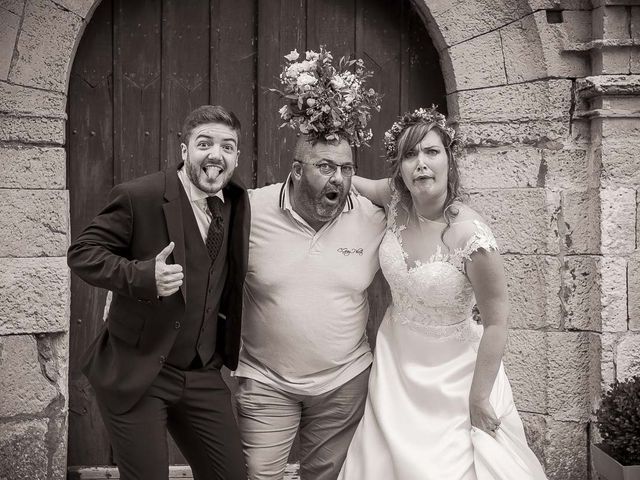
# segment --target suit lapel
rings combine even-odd
[[[166,202],[163,206],[164,215],[166,220],[169,239],[174,242],[175,246],[173,252],[174,263],[182,266],[186,276],[186,261],[184,232],[181,201],[180,200],[179,179],[177,175],[177,171],[167,170],[165,174],[166,178],[165,189],[165,198]],[[187,299],[186,284],[184,280],[180,288],[185,304]],[[181,168],[182,162],[177,168]]]

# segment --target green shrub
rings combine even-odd
[[[623,465],[640,465],[640,376],[636,376],[623,382],[615,382],[611,389],[603,395],[602,403],[597,413],[598,428],[603,440],[603,445],[608,448],[611,455]]]

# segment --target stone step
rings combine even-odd
[[[68,468],[68,473],[67,480],[111,480],[118,479],[121,477],[116,466],[73,466]],[[173,465],[169,467],[169,480],[179,479],[186,480],[193,479],[190,467],[187,465]],[[284,480],[301,480],[298,474],[299,464],[288,464],[285,470]]]

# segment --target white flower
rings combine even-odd
[[[313,107],[315,105],[316,101],[316,100],[312,98],[308,98],[306,101],[306,102],[309,107]]]
[[[303,67],[301,63],[293,63],[288,67],[286,71],[286,75],[291,78],[295,78],[299,75],[304,71]]]
[[[312,50],[310,51],[306,51],[306,60],[310,61],[314,61],[314,62],[319,58],[319,54]]]
[[[280,116],[283,117],[286,113],[288,109],[288,107],[289,106],[285,105],[279,111]]]
[[[299,54],[297,51],[297,49],[292,50],[289,54],[284,56],[284,58],[290,61],[295,61],[299,58]]]
[[[302,72],[303,71],[310,71],[316,68],[316,62],[314,61],[309,61],[305,60],[300,63]]]
[[[337,90],[344,88],[345,84],[344,80],[341,76],[337,75],[335,76],[334,76],[330,82],[333,88]]]
[[[305,72],[303,72],[298,76],[296,84],[300,87],[315,85],[318,82],[317,78]]]

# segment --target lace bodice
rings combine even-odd
[[[380,265],[391,289],[392,301],[390,308],[391,319],[408,327],[422,332],[435,339],[447,339],[453,337],[466,341],[476,341],[481,333],[481,329],[472,318],[472,310],[475,300],[472,286],[465,272],[466,262],[472,261],[472,254],[481,249],[488,251],[498,249],[496,241],[488,226],[478,220],[468,220],[461,224],[452,224],[451,229],[455,228],[458,239],[447,251],[439,245],[435,247],[435,252],[425,260],[416,260],[407,264],[409,256],[403,246],[403,231],[408,225],[398,222],[398,202],[397,193],[393,192],[392,201],[388,209],[388,228],[380,248]]]

